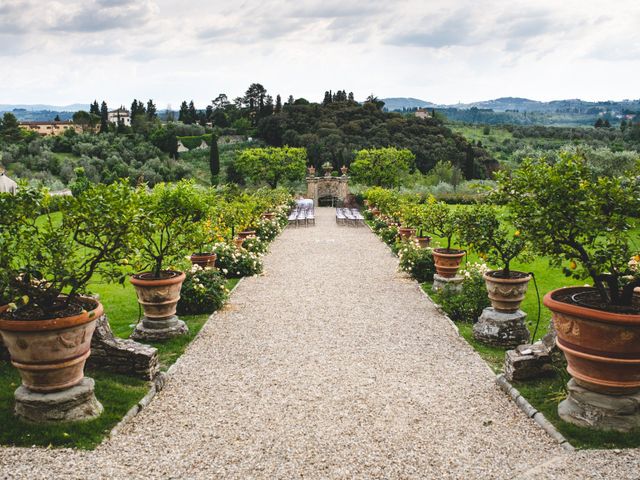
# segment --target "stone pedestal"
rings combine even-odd
[[[115,337],[111,329],[106,314],[97,320],[96,327],[91,344],[91,354],[87,361],[88,367],[136,377],[145,380],[152,380],[159,371],[159,362],[157,349],[153,347],[139,343],[135,341],[122,339]]]
[[[530,335],[529,331],[525,324],[526,314],[521,310],[511,313],[506,313],[497,311],[492,307],[486,307],[478,320],[478,321],[473,327],[473,337],[482,343],[493,346],[508,347],[515,347],[524,343],[528,342]]]
[[[59,392],[45,393],[39,393],[33,392],[21,385],[15,392],[15,412],[17,416],[26,421],[34,423],[50,423],[84,421],[94,419],[102,413],[103,408],[94,395],[94,380],[86,376],[78,385]]]
[[[602,430],[613,430],[623,432],[640,427],[640,392],[632,395],[622,395],[618,396],[595,393],[577,385],[573,378],[566,384],[569,394],[567,398],[559,404],[558,409],[559,416],[565,421],[579,426]]]
[[[132,339],[142,341],[149,341],[154,342],[167,340],[187,333],[188,329],[187,325],[175,315],[164,319],[151,319],[145,316],[137,325],[130,337]]]
[[[445,289],[446,288],[453,292],[460,292],[462,289],[462,283],[464,279],[462,276],[448,277],[444,277],[436,273],[434,274],[434,278],[432,287],[433,291],[437,292]]]

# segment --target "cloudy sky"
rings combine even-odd
[[[411,96],[438,103],[465,102],[507,96],[521,96],[542,100],[565,98],[602,99],[639,98],[640,48],[640,3],[636,0],[595,1],[587,0],[476,1],[456,0],[247,0],[243,1],[167,0],[0,0],[0,103],[43,103],[60,105],[106,99],[109,104],[130,103],[133,98],[153,98],[160,108],[192,98],[201,109],[221,91],[232,97],[241,95],[251,82],[260,82],[273,94],[301,96],[318,102],[326,89],[353,91],[359,100],[372,93],[380,97]]]

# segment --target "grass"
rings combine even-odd
[[[21,421],[15,417],[13,412],[14,400],[13,392],[20,384],[20,378],[17,371],[6,362],[0,362],[0,432],[0,444],[27,447],[33,446],[74,447],[82,449],[94,449],[120,420],[148,391],[148,384],[144,381],[125,376],[96,371],[87,372],[95,381],[95,394],[105,409],[100,417],[92,421],[50,425],[35,425]]]
[[[21,421],[14,416],[14,391],[20,384],[19,374],[9,363],[0,361],[0,444],[17,446],[72,447],[83,449],[94,449],[128,411],[148,393],[149,383],[131,377],[88,369],[86,374],[96,381],[95,395],[104,407],[104,413],[93,421],[41,426],[29,424]],[[92,291],[99,294],[115,335],[124,338],[129,336],[139,318],[139,310],[133,286],[127,282],[125,286],[95,283],[90,286]],[[158,349],[161,369],[166,370],[179,358],[207,321],[209,315],[181,316],[189,328],[189,333],[162,343],[156,342],[150,344]],[[236,286],[240,279],[228,279],[226,285],[230,290]]]

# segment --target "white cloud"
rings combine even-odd
[[[360,99],[372,92],[379,96],[411,96],[438,102],[468,101],[510,95],[547,99],[564,97],[617,98],[638,96],[634,78],[640,66],[640,35],[637,28],[640,8],[635,1],[621,0],[610,6],[594,0],[550,0],[501,2],[497,0],[396,0],[392,2],[377,0],[246,0],[239,2],[192,0],[187,3],[169,0],[51,0],[45,8],[35,0],[4,0],[0,5],[0,54],[2,61],[0,103],[75,103],[103,97],[116,104],[130,102],[132,98],[154,97],[160,105],[193,98],[202,106],[222,90],[233,97],[242,93],[250,82],[261,81],[273,94],[303,96],[317,101],[326,89],[352,89]]]

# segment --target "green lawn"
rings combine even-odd
[[[149,389],[149,383],[126,376],[87,369],[87,375],[93,378],[96,383],[95,395],[104,407],[104,412],[99,418],[86,422],[45,426],[32,425],[19,420],[13,415],[14,401],[13,393],[20,383],[20,378],[16,370],[9,363],[0,361],[0,444],[20,446],[33,446],[75,447],[86,449],[94,449],[127,412],[131,408],[145,396]],[[125,286],[95,283],[91,285],[91,291],[99,294],[115,335],[124,338],[129,336],[139,318],[138,305],[133,287],[128,282]],[[181,316],[190,328],[188,334],[163,343],[150,343],[158,349],[162,371],[168,369],[181,355],[208,319],[209,315]],[[226,287],[231,290],[237,285],[239,279],[229,279]]]

